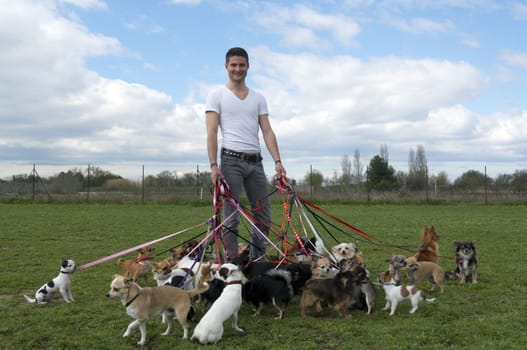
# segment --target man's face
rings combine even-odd
[[[242,82],[246,78],[249,67],[247,60],[241,56],[233,56],[229,58],[229,59],[225,67],[228,72],[229,79],[234,82]]]

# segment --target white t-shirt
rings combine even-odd
[[[213,91],[208,95],[206,105],[206,111],[214,111],[220,115],[219,123],[222,135],[222,147],[239,152],[254,153],[260,152],[259,131],[259,115],[268,115],[268,110],[266,101],[263,95],[255,91],[250,89],[246,98],[241,100],[231,91],[225,86]]]

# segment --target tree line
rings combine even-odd
[[[442,171],[436,174],[429,174],[424,145],[417,145],[416,149],[410,149],[408,161],[408,171],[397,171],[390,165],[388,147],[382,144],[379,154],[373,156],[366,167],[362,163],[359,150],[356,149],[352,160],[348,155],[344,155],[341,162],[341,173],[335,172],[331,178],[325,178],[319,170],[311,170],[303,177],[303,182],[316,188],[326,186],[348,188],[354,188],[358,191],[362,190],[386,192],[393,191],[423,191],[431,189],[436,190],[480,191],[486,188],[502,191],[527,192],[527,169],[517,170],[512,174],[500,174],[496,178],[492,178],[477,170],[468,170],[453,181],[449,180],[446,172]]]
[[[366,166],[362,162],[359,150],[355,150],[352,159],[347,154],[342,157],[340,172],[335,172],[332,177],[325,178],[320,171],[311,169],[305,174],[304,178],[299,181],[298,185],[308,185],[314,188],[325,187],[345,190],[386,192],[395,191],[423,191],[427,190],[440,191],[458,190],[466,192],[479,191],[487,188],[500,191],[527,192],[527,169],[517,170],[512,174],[500,174],[496,178],[492,178],[477,170],[468,170],[452,182],[444,171],[434,174],[429,174],[426,155],[424,146],[419,145],[414,149],[410,149],[408,160],[408,171],[396,170],[390,163],[389,154],[387,145],[381,145],[379,153],[372,157]],[[140,183],[126,179],[119,175],[95,166],[88,166],[88,169],[74,168],[46,178],[40,178],[35,170],[30,174],[13,175],[10,179],[0,181],[1,188],[5,189],[17,184],[34,184],[36,179],[49,190],[56,193],[72,193],[84,191],[88,188],[110,191],[129,191],[140,187],[159,188],[205,186],[210,186],[210,172],[197,173],[193,172],[181,173],[165,170],[156,175],[149,175],[143,178]]]

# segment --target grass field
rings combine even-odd
[[[247,330],[243,335],[232,330],[229,322],[225,322],[225,335],[218,344],[205,347],[212,349],[523,349],[527,340],[527,294],[525,249],[527,241],[527,205],[364,205],[322,204],[322,208],[333,215],[386,242],[412,247],[418,243],[423,225],[434,225],[441,235],[440,245],[441,265],[446,270],[454,269],[452,240],[476,240],[479,262],[479,284],[460,285],[455,281],[447,281],[444,293],[433,293],[437,299],[435,303],[421,303],[418,311],[411,316],[408,303],[400,305],[395,316],[390,317],[384,309],[384,292],[378,288],[376,308],[372,315],[353,310],[349,319],[340,319],[332,312],[301,318],[297,301],[290,304],[284,320],[276,322],[274,309],[267,306],[259,317],[252,317],[250,306],[243,304],[238,324]],[[30,305],[22,298],[22,293],[33,294],[44,282],[57,275],[60,257],[72,257],[81,265],[151,240],[204,223],[197,228],[155,245],[159,260],[167,256],[166,249],[190,237],[204,234],[207,229],[205,223],[212,215],[212,206],[174,205],[74,204],[0,204],[0,247],[1,251],[0,294],[0,349],[134,349],[139,338],[139,331],[124,340],[122,335],[130,320],[120,302],[105,298],[112,274],[120,272],[115,259],[77,272],[73,276],[73,295],[77,301],[68,305],[60,300],[43,305]],[[392,253],[410,255],[407,251],[375,245],[336,230],[332,234],[340,241],[356,241],[373,276],[386,269],[385,259]],[[158,318],[149,323],[146,349],[198,349],[204,346],[179,338],[183,335],[178,325],[170,336],[161,336],[164,327]],[[274,220],[279,223],[282,216],[280,203],[274,203],[273,208]],[[335,243],[323,230],[329,244]]]

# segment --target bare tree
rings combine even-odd
[[[414,190],[423,190],[426,188],[427,174],[427,161],[425,153],[424,145],[417,145],[416,151],[410,148],[409,157],[408,188]]]
[[[382,160],[387,163],[389,163],[389,157],[388,148],[386,144],[385,144],[381,145],[381,146],[379,155]]]
[[[355,180],[355,182],[357,186],[357,192],[359,192],[360,186],[363,180],[363,166],[360,159],[360,153],[359,149],[355,149],[353,163],[353,176]]]
[[[351,161],[348,155],[344,155],[342,159],[341,166],[342,170],[341,181],[341,185],[345,188],[349,187],[351,183],[352,176],[351,169]]]

